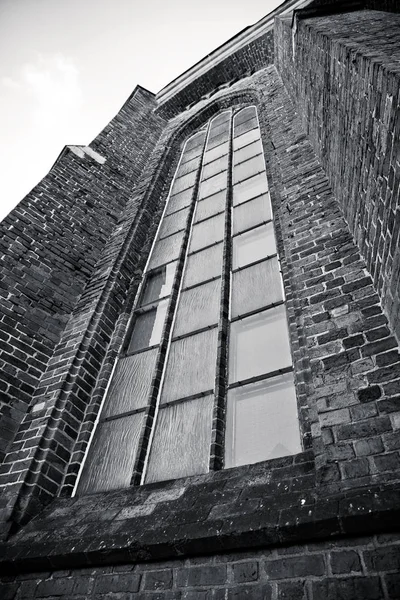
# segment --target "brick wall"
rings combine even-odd
[[[332,599],[353,600],[377,600],[398,598],[400,587],[400,536],[380,535],[373,537],[364,537],[320,543],[264,549],[254,552],[243,552],[151,563],[131,563],[97,568],[91,567],[32,573],[25,575],[4,577],[0,589],[2,600],[59,598],[64,599],[133,600],[137,598],[143,600],[287,600]]]
[[[295,56],[293,61],[292,34],[289,21],[283,19],[277,23],[276,52],[277,67],[292,97],[296,102],[304,128],[327,173],[334,192],[339,201],[351,231],[364,257],[388,317],[398,338],[400,334],[399,276],[400,272],[399,237],[400,225],[399,198],[400,167],[399,158],[399,101],[400,16],[369,10],[327,17],[318,17],[298,21],[294,44]]]

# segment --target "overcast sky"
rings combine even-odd
[[[0,220],[44,177],[65,144],[88,144],[117,112],[137,83],[155,93],[196,62],[245,27],[254,23],[281,4],[281,0],[0,0]]]

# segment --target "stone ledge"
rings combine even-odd
[[[48,508],[7,543],[0,545],[0,572],[8,574],[29,571],[36,571],[139,561],[150,561],[252,548],[302,543],[347,535],[370,534],[392,530],[400,524],[400,496],[395,484],[378,485],[327,495],[323,487],[315,487],[315,471],[308,452],[270,462],[268,470],[264,463],[158,484],[54,501]]]

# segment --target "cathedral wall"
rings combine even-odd
[[[349,600],[377,600],[397,598],[400,584],[400,537],[396,535],[378,535],[307,544],[215,555],[148,563],[134,562],[113,566],[93,567],[87,564],[82,568],[40,572],[16,576],[11,574],[3,578],[0,584],[0,592],[3,600],[30,598],[41,600],[49,598],[69,599],[124,600],[227,600],[318,600],[323,598]]]
[[[400,266],[399,240],[400,224],[399,197],[400,172],[399,153],[399,106],[400,74],[399,69],[400,17],[389,13],[367,10],[344,14],[298,20],[295,29],[291,29],[289,20],[276,20],[276,64],[286,86],[297,106],[305,130],[326,171],[353,235],[367,264],[387,315],[399,338],[400,310],[399,296]]]

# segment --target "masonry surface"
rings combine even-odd
[[[399,79],[400,15],[368,9],[339,14],[289,17],[275,19],[274,49],[270,38],[250,47],[240,80],[207,96],[203,79],[182,92],[161,111],[154,96],[138,87],[117,116],[88,148],[66,148],[50,173],[3,222],[5,251],[1,284],[7,291],[1,334],[4,338],[3,369],[5,457],[0,474],[5,542],[1,546],[2,598],[171,598],[372,599],[400,597],[399,493],[400,463],[400,363],[398,349],[400,207]],[[74,498],[70,497],[126,326],[144,265],[165,200],[181,144],[188,135],[223,108],[256,103],[259,114],[285,288],[304,451],[299,455],[179,480]],[[217,87],[232,77],[233,62],[223,62],[219,75],[207,74]]]

